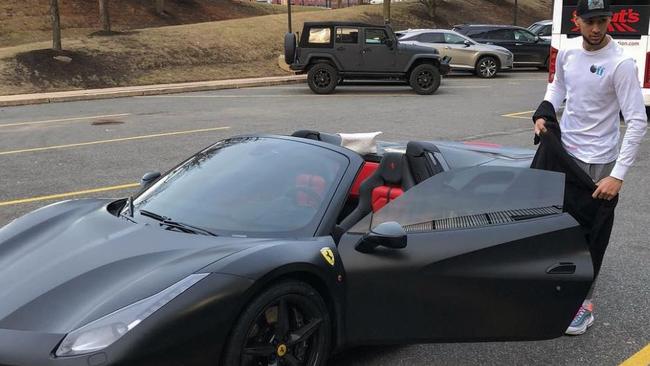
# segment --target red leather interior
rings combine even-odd
[[[296,186],[297,190],[296,197],[296,202],[302,206],[309,206],[313,207],[317,206],[320,202],[314,202],[315,197],[305,192],[312,192],[316,193],[321,197],[323,196],[326,185],[326,183],[323,177],[317,175],[301,174],[296,177]]]
[[[386,205],[387,203],[403,194],[403,190],[399,187],[385,186],[379,186],[374,188],[372,192],[372,208],[373,212],[377,211]]]
[[[353,184],[350,192],[350,196],[355,198],[359,196],[359,190],[361,183],[376,171],[379,166],[379,163],[371,162],[365,162],[355,180]]]

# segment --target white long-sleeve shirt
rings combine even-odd
[[[598,51],[588,51],[583,48],[581,36],[570,40],[570,46],[559,51],[556,62],[556,72],[553,82],[548,85],[544,99],[550,102],[557,112],[562,102],[566,97],[566,106],[560,122],[563,144],[568,153],[584,162],[592,164],[602,164],[617,161],[610,175],[622,180],[635,159],[639,147],[647,128],[647,118],[642,94],[634,60],[624,54],[623,48],[610,39],[608,45]],[[619,152],[618,143],[620,135],[619,120],[619,111],[622,112],[627,128]]]

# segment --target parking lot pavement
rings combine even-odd
[[[501,74],[493,80],[478,79],[470,75],[456,75],[445,78],[438,92],[431,96],[417,96],[406,86],[349,84],[339,87],[334,95],[320,96],[312,94],[306,84],[78,102],[0,108],[0,225],[34,209],[59,200],[80,197],[124,197],[136,191],[139,178],[147,171],[166,171],[197,151],[226,136],[254,132],[287,134],[300,129],[342,132],[383,131],[380,138],[388,140],[429,139],[475,140],[533,148],[531,114],[544,94],[546,73],[519,71]],[[650,343],[650,281],[647,213],[650,209],[645,188],[650,184],[649,161],[650,146],[645,141],[640,150],[636,165],[629,173],[622,193],[610,246],[596,291],[596,323],[586,335],[538,342],[513,342],[367,347],[349,350],[337,356],[330,365],[499,365],[503,364],[618,365]]]

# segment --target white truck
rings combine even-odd
[[[638,70],[638,77],[643,90],[643,96],[647,111],[650,107],[650,0],[611,0],[611,6],[613,14],[612,21],[608,32],[618,44],[622,46],[627,54],[635,59]],[[554,0],[552,33],[549,66],[549,83],[553,80],[555,72],[556,57],[559,49],[566,47],[571,38],[581,36],[574,19],[578,0]]]

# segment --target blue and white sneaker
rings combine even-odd
[[[580,335],[585,333],[590,326],[594,323],[593,309],[593,305],[590,301],[589,303],[583,303],[574,318],[570,325],[565,332],[565,334],[570,335]]]

